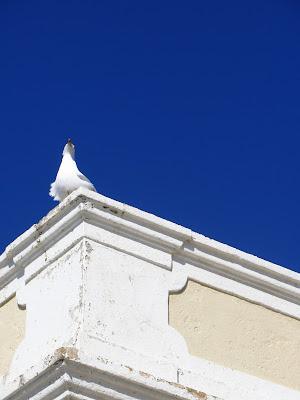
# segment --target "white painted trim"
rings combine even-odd
[[[24,383],[16,390],[10,393],[7,391],[3,398],[0,393],[0,400],[47,400],[78,399],[82,400],[86,399],[97,400],[103,399],[107,400],[111,399],[122,400],[138,400],[142,399],[153,400],[218,400],[215,396],[211,396],[181,385],[156,378],[145,373],[123,368],[123,372],[96,368],[75,361],[63,360],[50,367],[29,381]]]
[[[184,269],[187,279],[192,279],[291,316],[300,319],[300,274],[289,270],[205,237],[188,229],[124,204],[105,197],[99,194],[80,188],[69,196],[37,224],[33,226],[8,246],[5,251],[0,257],[0,305],[13,296],[22,284],[22,276],[27,265],[39,257],[44,256],[42,269],[59,257],[59,253],[50,255],[46,253],[51,247],[69,232],[76,230],[76,236],[70,237],[68,246],[71,247],[84,237],[98,242],[102,242],[88,226],[97,226],[129,239],[124,246],[120,246],[118,240],[114,245],[114,241],[102,243],[147,260],[162,268],[172,269],[172,259],[181,261],[184,265]],[[134,246],[134,250],[130,251],[130,240],[141,243],[140,251]],[[152,253],[147,257],[143,251],[142,243],[153,249]],[[34,274],[27,274],[26,281],[33,278]]]
[[[19,381],[9,386],[0,385],[0,400],[50,400],[75,399],[108,400],[112,399],[125,400],[225,400],[299,400],[299,392],[237,371],[232,370],[198,358],[193,358],[192,370],[178,369],[178,382],[171,382],[130,367],[109,362],[104,363],[98,363],[97,367],[78,360],[66,359],[58,359],[50,366],[29,380],[23,380],[19,376]]]

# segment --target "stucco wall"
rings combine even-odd
[[[0,307],[0,375],[7,373],[11,361],[13,357],[15,351],[17,347],[23,338],[25,331],[25,318],[26,312],[19,309],[16,302],[16,298],[15,297]]]
[[[195,356],[201,357],[240,371],[293,388],[300,389],[300,321],[230,295],[201,285],[190,280],[183,293],[170,295],[169,314],[170,324],[182,334],[186,340],[190,353]]]

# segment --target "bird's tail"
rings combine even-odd
[[[52,184],[51,182],[49,194],[51,197],[55,197],[55,182],[53,182]]]
[[[52,184],[51,182],[50,188],[49,195],[55,199],[53,200],[59,201],[59,198],[58,200],[56,190],[55,183],[54,181]]]

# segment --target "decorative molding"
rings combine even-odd
[[[80,188],[69,196],[38,223],[28,230],[8,246],[0,258],[0,305],[7,301],[20,288],[33,277],[83,238],[87,238],[141,258],[166,269],[171,269],[173,259],[181,263],[187,279],[192,279],[249,300],[294,317],[300,319],[300,275],[297,273],[215,241],[193,232],[191,230],[90,191]],[[24,276],[25,267],[37,259],[42,267]],[[98,234],[94,227],[105,230],[110,236]],[[64,246],[59,246],[53,252],[53,246],[64,238]],[[124,237],[123,243],[119,238]]]
[[[0,385],[0,400],[60,400],[64,399],[73,400],[155,400],[247,400],[299,400],[299,392],[235,371],[219,366],[207,361],[193,358],[194,365],[192,370],[178,369],[177,381],[169,381],[150,374],[142,369],[137,370],[129,366],[115,364],[103,359],[97,366],[83,362],[72,357],[72,352],[63,354],[58,351],[51,365],[38,374],[28,380],[20,376],[19,381],[10,386]],[[202,386],[202,391],[196,388]]]
[[[1,400],[26,400],[31,399],[38,400],[79,399],[84,400],[89,399],[94,400],[103,399],[108,400],[112,399],[123,400],[194,400],[219,400],[214,396],[208,395],[204,393],[179,384],[156,378],[142,371],[137,372],[128,367],[124,367],[118,371],[109,371],[106,369],[101,369],[86,365],[79,362],[65,359],[57,361],[42,373],[28,382],[24,382],[19,388],[6,396],[1,398]]]

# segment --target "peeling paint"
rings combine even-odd
[[[62,347],[58,349],[54,352],[54,354],[55,362],[59,361],[63,361],[65,359],[77,360],[78,358],[78,349],[73,347]]]
[[[102,205],[102,209],[105,209],[103,210],[108,211],[115,215],[123,216],[124,215],[124,211],[120,211],[112,207],[108,206]]]
[[[123,366],[131,372],[133,372],[133,368],[130,367],[126,365]]]
[[[139,371],[138,374],[147,379],[152,379],[156,381],[157,382],[166,383],[171,386],[186,391],[192,395],[195,399],[200,400],[206,400],[208,396],[204,393],[178,383],[172,382],[162,379],[156,377],[150,374],[143,371]],[[131,371],[132,373],[133,369],[129,367],[126,367]]]
[[[207,395],[205,393],[197,391],[193,389],[186,387],[186,390],[190,393],[197,399],[201,400],[205,400],[207,399]]]

